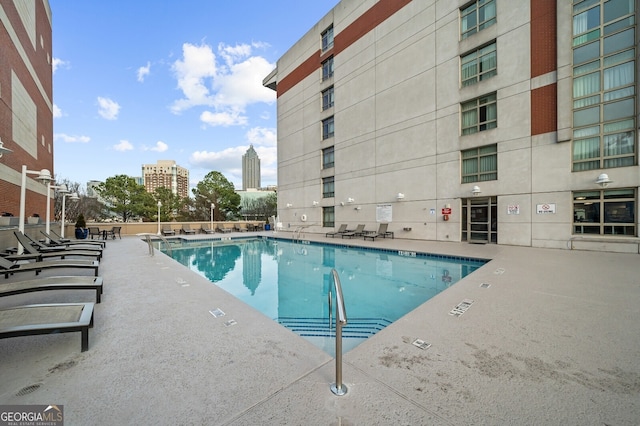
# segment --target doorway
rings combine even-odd
[[[480,198],[469,198],[463,200],[462,213],[462,233],[461,240],[473,243],[497,243],[497,233],[498,229],[497,220],[497,197],[484,197]]]

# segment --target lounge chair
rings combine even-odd
[[[238,223],[236,224],[235,224],[233,229],[238,232],[248,232],[248,228],[246,223]]]
[[[0,338],[6,338],[22,336],[71,332],[81,332],[81,352],[87,351],[89,344],[89,328],[93,326],[93,303],[62,303],[54,304],[26,305],[0,310]]]
[[[233,224],[227,223],[221,223],[217,229],[217,231],[218,231],[222,233],[228,233],[233,231]]]
[[[59,238],[55,236],[51,233],[49,234],[41,230],[40,232],[49,240],[52,245],[59,246],[65,246],[68,248],[83,249],[94,250],[98,250],[104,248],[107,244],[103,241],[79,240],[72,240],[64,238]]]
[[[67,268],[90,269],[94,269],[94,274],[97,278],[98,274],[99,262],[94,260],[68,259],[61,259],[45,260],[38,262],[19,263],[16,261],[11,261],[0,256],[0,274],[4,274],[6,279],[11,274],[18,272],[31,272],[35,271],[37,276],[42,270],[56,268]]]
[[[102,256],[102,251],[98,248],[90,250],[85,250],[71,249],[64,246],[58,246],[52,247],[33,240],[19,231],[14,231],[14,234],[27,253],[26,255],[14,255],[6,256],[6,258],[11,260],[30,259],[34,259],[39,261],[45,258],[58,257],[63,259],[67,256],[71,256],[90,257],[96,260],[100,260]]]
[[[103,248],[107,246],[105,241],[92,241],[84,239],[70,239],[62,236],[57,233],[51,228],[48,238],[52,241],[56,242],[59,244],[79,244],[81,243],[91,245],[99,245]],[[51,236],[56,237],[51,239]],[[40,231],[43,232],[45,231]]]
[[[362,236],[364,233],[364,229],[365,225],[363,224],[358,224],[355,230],[347,232],[340,234],[343,239],[346,237],[351,238],[359,236]]]
[[[211,234],[215,232],[216,231],[212,229],[203,224],[201,227],[200,232],[202,233]]]
[[[163,236],[171,235],[175,235],[175,231],[171,228],[171,226],[167,224],[164,224],[163,223],[161,232]]]
[[[373,241],[377,238],[380,237],[386,238],[387,236],[391,236],[392,240],[394,237],[394,233],[389,231],[387,231],[388,225],[387,223],[381,223],[377,232],[372,234],[364,234],[364,240],[368,240],[369,239]]]
[[[0,297],[39,291],[48,290],[65,290],[88,289],[96,291],[96,303],[100,303],[103,290],[103,277],[77,276],[53,276],[51,277],[37,278],[32,280],[18,281],[6,283],[0,283]]]
[[[347,224],[341,224],[337,231],[329,232],[325,234],[325,237],[335,237],[336,235],[340,235],[346,232],[348,232],[347,229]]]
[[[189,224],[182,224],[182,226],[180,230],[180,233],[189,234],[195,234],[195,230],[191,229]]]

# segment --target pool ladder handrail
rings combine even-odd
[[[336,320],[336,330],[335,334],[336,338],[335,346],[336,378],[336,382],[331,384],[330,388],[333,393],[338,396],[344,396],[347,392],[347,387],[342,382],[342,327],[348,323],[340,280],[336,269],[331,269],[332,283],[328,294],[329,310],[329,323],[331,327],[332,295],[332,289],[335,289],[336,307],[336,312],[335,316]]]
[[[167,239],[163,236],[158,234],[146,233],[139,233],[138,236],[144,236],[149,248],[149,254],[150,256],[154,256],[154,249],[153,242],[151,237],[158,238],[162,241],[164,241],[167,247],[168,254],[171,258],[172,256],[172,252],[171,245]]]
[[[292,235],[292,240],[295,242],[299,242],[301,239],[301,234],[304,229],[313,225],[314,224],[307,224],[303,225],[300,225],[295,228]]]

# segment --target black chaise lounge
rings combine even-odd
[[[58,244],[78,244],[99,245],[104,248],[106,245],[106,241],[93,241],[85,239],[71,239],[61,236],[52,229],[51,228],[49,236],[50,240]],[[51,236],[55,237],[55,240],[51,238]]]
[[[163,223],[161,232],[163,236],[171,235],[175,235],[175,231],[171,228],[171,225],[165,224],[164,225]]]
[[[383,223],[379,225],[379,228],[377,232],[372,234],[364,234],[364,240],[368,240],[369,239],[373,241],[374,240],[379,237],[387,238],[385,237],[390,236],[391,236],[392,240],[394,237],[394,233],[390,231],[387,230],[388,226],[388,224],[387,223]]]
[[[54,246],[56,247],[47,246],[39,242],[35,241],[19,231],[14,231],[14,234],[28,255],[22,258],[36,258],[41,261],[44,258],[56,257],[65,258],[65,256],[70,255],[85,257],[90,257],[96,260],[100,260],[103,252],[99,248],[83,250],[67,248],[66,246]],[[18,260],[20,256],[8,256],[6,257],[12,260]]]
[[[0,338],[5,338],[34,335],[73,332],[81,331],[81,352],[87,351],[89,344],[89,328],[93,326],[93,303],[62,303],[56,304],[27,305],[0,310]]]
[[[78,240],[71,240],[64,238],[59,238],[55,237],[53,233],[47,233],[41,230],[41,234],[47,238],[50,242],[49,246],[64,246],[69,249],[90,250],[102,250],[105,246],[105,241]]]
[[[18,272],[35,272],[37,276],[42,270],[56,268],[68,268],[93,269],[96,278],[98,275],[99,262],[94,260],[68,259],[63,260],[61,259],[45,260],[37,262],[19,263],[15,261],[11,261],[0,256],[0,274],[4,274],[6,279],[11,274]]]
[[[341,224],[338,230],[336,231],[331,232],[327,232],[325,235],[325,237],[335,237],[336,235],[340,235],[347,232],[347,224]]]
[[[190,225],[188,224],[183,224],[180,230],[180,234],[181,233],[192,235],[195,234],[195,230],[191,229]]]
[[[103,290],[103,277],[79,276],[53,276],[6,283],[0,283],[0,297],[46,290],[96,290],[96,303],[100,303]]]
[[[352,231],[343,233],[341,235],[343,239],[346,237],[351,238],[359,236],[362,236],[364,233],[364,229],[365,225],[364,224],[360,224],[358,225],[357,225],[356,229]]]

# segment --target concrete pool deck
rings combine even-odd
[[[382,239],[371,241],[334,239],[306,234],[305,239],[335,243],[493,259],[489,263],[344,355],[343,379],[349,393],[338,398],[329,389],[335,378],[335,363],[329,355],[161,253],[150,257],[146,243],[131,235],[108,243],[99,271],[105,282],[102,303],[95,305],[95,325],[90,331],[88,352],[80,352],[80,333],[20,337],[0,340],[0,404],[63,404],[66,425],[144,424],[245,425],[480,425],[640,425],[640,259],[638,255],[503,246]],[[0,307],[31,303],[94,301],[93,291],[49,291],[0,298]],[[466,298],[474,301],[466,312],[456,317],[449,312]],[[70,270],[43,271],[42,276],[91,274]],[[432,344],[425,351],[411,344],[417,338]],[[20,273],[3,282],[33,278],[32,274]],[[208,311],[219,307],[227,315],[215,318]],[[208,238],[200,234],[183,238]]]

